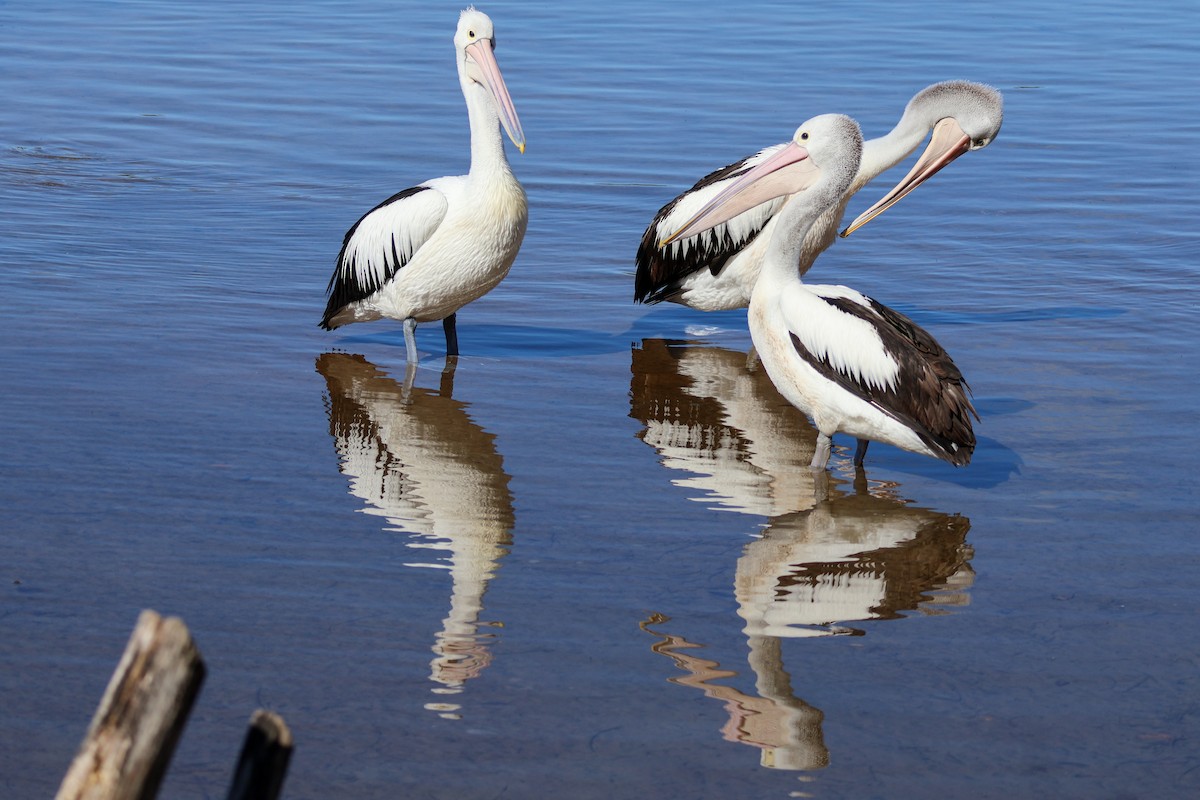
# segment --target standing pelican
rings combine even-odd
[[[736,309],[747,306],[779,213],[787,199],[784,195],[750,209],[703,234],[678,239],[667,249],[657,243],[679,228],[702,206],[739,177],[788,145],[780,143],[708,175],[660,209],[644,233],[636,256],[635,301],[649,303],[671,301],[705,311]],[[858,217],[841,235],[845,236],[878,215],[963,153],[985,147],[998,135],[1004,114],[1001,94],[982,84],[957,80],[935,83],[912,97],[898,123],[887,135],[865,142],[859,168],[840,198],[815,221],[798,253],[795,265],[803,276],[819,255],[835,241],[836,231],[851,197],[877,176],[903,161],[932,132],[928,146],[905,178],[878,203]]]
[[[933,337],[904,316],[845,286],[805,286],[795,267],[813,225],[841,200],[858,171],[862,145],[857,123],[842,115],[824,115],[809,120],[796,131],[794,139],[730,184],[661,244],[696,235],[764,202],[789,195],[777,218],[750,301],[748,319],[752,340],[763,365],[782,396],[813,419],[819,437],[810,467],[824,470],[829,458],[832,433],[845,432],[859,439],[854,464],[861,467],[870,439],[961,465],[968,463],[976,443],[970,418],[975,412],[960,371]]]
[[[443,319],[447,355],[458,355],[455,315],[458,309],[490,291],[506,276],[517,254],[527,227],[527,203],[525,193],[513,174],[505,156],[500,125],[523,153],[525,145],[524,132],[493,53],[495,45],[494,25],[488,16],[472,7],[462,11],[454,39],[459,80],[466,101],[471,134],[471,165],[466,176],[440,177],[399,192],[367,213],[348,231],[327,290],[329,298],[320,326],[328,331],[349,323],[388,318],[403,320],[407,361],[416,362],[415,327],[419,323]]]

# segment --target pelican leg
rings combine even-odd
[[[411,363],[416,363],[418,359],[417,351],[415,341],[415,330],[417,326],[415,318],[409,317],[404,320],[403,324],[407,361]]]
[[[861,438],[857,440],[857,445],[853,462],[855,467],[860,468],[863,466],[866,452],[869,444],[869,440]]]
[[[459,356],[456,328],[456,313],[453,313],[442,320],[446,339],[446,356]]]
[[[818,433],[814,454],[809,466],[813,469],[822,470],[826,468],[830,456],[831,448],[831,437],[823,433]]]

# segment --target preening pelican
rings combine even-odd
[[[859,439],[854,464],[861,467],[869,440],[876,440],[961,465],[968,463],[976,443],[970,417],[975,415],[965,380],[944,349],[930,335],[905,316],[845,286],[806,286],[795,267],[812,228],[821,216],[838,205],[859,171],[862,143],[857,123],[842,115],[822,115],[804,123],[789,142],[729,184],[662,244],[691,236],[725,222],[762,203],[790,195],[777,216],[750,301],[748,320],[753,343],[766,371],[785,399],[811,417],[819,433],[811,467],[824,470],[829,458],[832,433],[845,432]]]
[[[636,256],[635,302],[651,303],[673,301],[705,312],[747,307],[779,213],[788,198],[779,196],[732,218],[707,232],[679,239],[665,249],[658,243],[682,226],[699,209],[739,177],[787,146],[784,142],[711,173],[661,208],[644,233]],[[996,137],[1002,124],[1003,108],[1001,93],[983,84],[955,80],[937,83],[923,89],[911,99],[898,123],[887,135],[864,142],[860,167],[841,197],[815,221],[798,252],[794,267],[804,276],[819,255],[835,241],[837,228],[852,196],[877,176],[903,161],[932,132],[928,146],[909,173],[881,200],[857,218],[841,235],[845,236],[878,215],[963,153],[985,147]]]
[[[472,7],[462,11],[454,39],[459,79],[467,105],[471,136],[471,161],[468,175],[436,178],[397,193],[364,215],[347,233],[327,290],[329,298],[320,326],[328,331],[349,323],[389,318],[403,321],[407,359],[416,362],[415,327],[419,323],[443,319],[447,355],[458,355],[455,316],[458,309],[489,292],[506,276],[519,250],[527,225],[527,199],[505,156],[500,126],[523,153],[526,139],[494,54],[495,36],[491,18]]]

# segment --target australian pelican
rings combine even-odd
[[[458,355],[455,316],[458,309],[489,292],[506,276],[519,250],[527,225],[527,198],[506,160],[500,126],[523,153],[526,139],[494,54],[495,36],[491,18],[472,7],[462,11],[454,39],[459,80],[467,105],[471,136],[471,161],[468,175],[436,178],[397,193],[367,213],[347,233],[328,287],[328,302],[320,327],[331,330],[349,323],[389,318],[403,321],[407,360],[417,361],[414,331],[418,323],[443,320],[447,355]]]
[[[668,248],[658,245],[732,182],[788,145],[780,143],[710,174],[660,209],[644,233],[636,256],[635,302],[673,301],[705,312],[747,307],[778,216],[788,197],[780,196],[748,210],[701,234],[674,239]],[[805,274],[819,255],[835,240],[837,228],[851,197],[874,178],[903,161],[932,132],[928,146],[908,174],[885,197],[861,215],[843,232],[844,236],[874,218],[963,153],[985,147],[996,137],[1002,124],[1003,108],[1001,93],[983,84],[957,80],[937,83],[923,89],[910,100],[899,122],[887,135],[865,142],[859,168],[839,199],[819,216],[799,249],[795,265],[800,275]]]
[[[696,235],[767,201],[787,198],[778,213],[750,300],[748,318],[753,343],[766,371],[785,399],[812,418],[819,435],[811,467],[824,470],[830,454],[831,435],[841,431],[859,439],[854,464],[861,467],[869,441],[876,440],[961,465],[968,463],[976,443],[970,418],[975,415],[965,380],[944,349],[930,335],[905,316],[845,286],[805,286],[795,266],[815,223],[839,204],[859,172],[862,142],[858,124],[843,115],[822,115],[802,124],[792,139],[728,185],[660,244]]]

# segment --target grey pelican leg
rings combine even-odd
[[[446,339],[446,356],[459,356],[456,328],[456,314],[453,313],[442,320]]]
[[[809,466],[813,469],[822,470],[826,468],[830,456],[831,446],[831,437],[823,433],[818,433],[814,454]]]
[[[407,361],[413,363],[418,361],[417,351],[415,341],[415,331],[417,324],[415,318],[409,317],[404,320],[403,324]]]
[[[857,445],[853,462],[855,467],[860,468],[863,466],[866,452],[869,444],[869,440],[861,438],[857,440]]]

